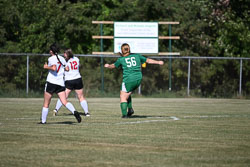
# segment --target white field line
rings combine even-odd
[[[231,117],[233,116],[227,115],[217,115],[211,116],[205,115],[203,116],[184,116],[184,118],[220,118]]]
[[[181,119],[174,116],[169,117],[174,120],[174,121],[179,120]]]
[[[13,121],[14,120],[14,121],[18,121],[18,120],[40,120],[38,118],[25,117],[25,118],[5,118],[5,119],[2,119],[2,120],[7,120],[7,121],[10,120]],[[0,122],[0,126],[4,124]],[[1,120],[1,119],[0,119]]]
[[[26,117],[22,118],[7,118],[3,120],[38,120],[40,118],[36,118],[32,117],[34,118],[30,117]]]
[[[108,125],[114,124],[118,125],[127,124],[140,124],[144,123],[159,122],[176,121],[181,120],[180,118],[173,116],[169,116],[171,117],[165,117],[165,120],[164,117],[146,117],[153,120],[136,121],[127,122],[109,123],[95,123],[97,122],[91,123],[86,123],[89,124],[110,124]],[[185,116],[181,117],[184,119],[193,118],[221,118],[238,117],[249,117],[249,115],[216,115],[205,115],[201,116]],[[29,117],[25,117],[21,118],[8,118],[2,119],[3,120],[17,120],[15,121],[22,120],[39,120],[39,118]],[[0,127],[1,126],[4,125],[2,124],[4,123],[0,122]],[[129,118],[128,120],[130,120]]]
[[[167,119],[161,120],[149,120],[141,121],[127,122],[123,122],[115,123],[119,125],[126,124],[139,124],[144,123],[159,122],[164,122],[173,120],[174,121],[180,120],[180,119],[174,116],[169,117],[170,119],[165,120]],[[158,118],[163,118],[161,117],[155,117]],[[150,118],[152,117],[147,117]]]

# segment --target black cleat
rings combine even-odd
[[[133,115],[134,113],[134,112],[133,108],[128,108],[128,111],[127,116],[129,117]]]
[[[124,115],[120,118],[128,118],[128,116],[126,115]]]
[[[89,117],[90,117],[90,114],[88,113],[84,113],[84,116]]]
[[[78,122],[79,124],[81,122],[81,118],[80,114],[76,111],[74,111],[74,115]]]

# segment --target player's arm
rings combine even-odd
[[[116,67],[115,66],[114,64],[105,64],[104,67],[112,69]]]
[[[44,69],[55,71],[56,71],[56,65],[48,66],[48,64],[46,62],[44,65]]]
[[[159,61],[148,58],[147,57],[146,63],[150,64],[154,64],[163,65],[165,63],[163,61]]]

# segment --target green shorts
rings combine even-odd
[[[128,82],[123,82],[120,88],[120,90],[126,92],[126,93],[131,92],[138,88],[140,86],[141,82],[141,80],[136,80],[138,81]]]

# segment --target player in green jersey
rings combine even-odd
[[[121,57],[119,57],[115,63],[111,64],[105,64],[104,67],[113,69],[122,66],[123,72],[123,79],[122,84],[120,90],[120,105],[122,113],[122,118],[130,117],[134,112],[134,111],[132,107],[132,100],[131,96],[132,92],[140,86],[142,78],[141,65],[142,64],[146,62],[146,63],[151,64],[156,64],[163,65],[164,63],[163,61],[159,61],[147,58],[139,54],[134,54],[130,53],[130,46],[126,43],[121,46]]]

